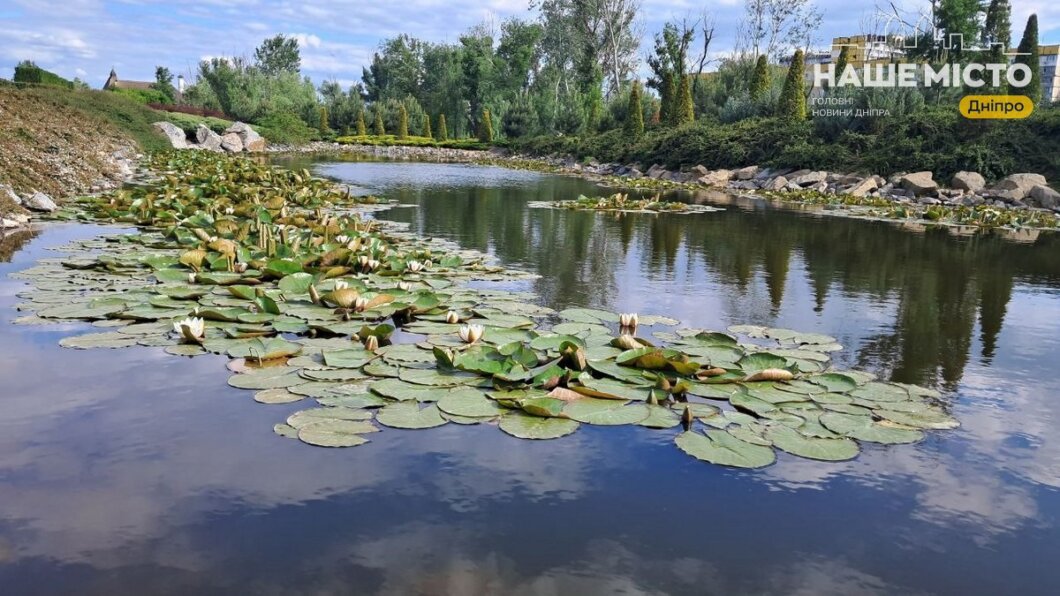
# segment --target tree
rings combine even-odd
[[[493,130],[490,112],[488,108],[483,108],[478,130],[478,140],[483,143],[492,143],[493,139]]]
[[[804,89],[804,56],[802,50],[796,50],[792,59],[777,108],[777,114],[781,119],[794,121],[806,119],[806,101]]]
[[[675,119],[675,125],[680,126],[690,123],[694,121],[694,109],[691,91],[691,75],[681,75],[681,80],[678,91],[677,112]]]
[[[255,51],[255,64],[267,76],[272,76],[284,73],[296,73],[300,71],[301,61],[298,41],[293,37],[287,37],[281,33],[271,38],[266,39]]]
[[[644,131],[643,108],[641,100],[640,82],[634,80],[630,93],[625,125],[625,133],[631,139],[638,139],[642,136]]]
[[[325,135],[329,132],[328,111],[327,107],[321,106],[319,109],[319,123],[318,128],[321,134]]]
[[[429,114],[424,114],[424,125],[423,136],[430,139],[433,138],[433,134],[432,130],[430,117]]]
[[[750,83],[749,90],[749,94],[752,101],[756,102],[760,101],[764,98],[770,87],[770,76],[766,54],[760,54],[757,59]],[[840,58],[842,60],[842,52]]]
[[[677,24],[667,22],[660,33],[656,34],[654,54],[646,59],[654,75],[648,81],[648,85],[656,89],[660,96],[660,121],[666,125],[673,125],[677,122],[678,114],[682,107],[680,103],[680,84],[686,72],[686,60],[688,47],[695,37],[695,28],[682,21],[679,28]]]
[[[375,118],[373,130],[373,133],[378,136],[382,136],[385,135],[385,130],[382,117],[382,111],[377,107],[375,111]]]
[[[364,115],[363,109],[357,113],[356,128],[356,134],[359,136],[363,136],[367,135],[367,130]]]
[[[809,47],[812,43],[813,35],[820,26],[822,15],[810,0],[745,0],[745,16],[738,33],[738,47],[755,55],[765,54],[767,57],[778,58],[790,48]]]
[[[438,122],[438,141],[447,141],[448,133],[446,125],[446,119],[444,113],[439,115]]]
[[[408,112],[403,103],[399,109],[397,131],[397,137],[400,139],[404,139],[408,137]]]
[[[1028,19],[1022,38],[1017,50],[1016,63],[1026,65],[1030,69],[1032,74],[1030,82],[1024,88],[1013,88],[1012,93],[1018,95],[1026,95],[1036,104],[1042,100],[1042,87],[1040,75],[1040,63],[1038,35],[1038,23],[1036,14],[1032,14]]]
[[[991,0],[987,10],[981,37],[982,43],[990,48],[990,62],[999,63],[1005,61],[1005,53],[1011,48],[1011,7],[1008,0]]]
[[[176,90],[172,83],[174,78],[169,69],[163,66],[157,66],[155,74],[156,81],[150,86],[164,95],[169,100],[165,103],[174,103],[176,98]]]
[[[838,81],[849,64],[850,52],[850,46],[844,44],[837,59],[837,60],[834,72],[835,78]]]

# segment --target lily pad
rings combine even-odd
[[[514,412],[502,417],[499,426],[502,431],[510,435],[524,439],[545,440],[559,438],[573,433],[578,429],[579,423],[575,420],[560,418],[549,418],[534,416],[518,412]]]
[[[840,461],[852,459],[858,455],[859,449],[856,443],[849,439],[836,439],[808,437],[789,427],[782,425],[773,425],[766,430],[765,437],[771,441],[775,447],[797,456],[812,459],[828,461]]]
[[[437,406],[432,404],[422,408],[414,401],[391,403],[376,413],[376,419],[379,423],[389,427],[407,429],[422,429],[440,426],[445,424],[447,420],[443,419]]]
[[[350,420],[329,419],[310,423],[298,429],[298,438],[303,442],[314,446],[335,448],[357,446],[365,443],[369,440],[361,435],[364,433],[373,432],[379,430],[369,422]]]
[[[758,468],[770,465],[775,462],[775,453],[771,447],[757,445],[741,440],[726,432],[717,431],[706,434],[694,431],[686,431],[678,436],[675,440],[675,444],[684,452],[698,459],[716,464],[742,468]]]

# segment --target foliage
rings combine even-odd
[[[14,71],[13,82],[20,83],[73,88],[73,83],[53,73],[39,67],[31,61],[26,60],[17,64]]]
[[[437,139],[420,136],[408,136],[404,138],[399,138],[395,135],[367,135],[363,136],[345,136],[337,137],[334,141],[342,144],[379,146],[396,146],[429,147],[472,150],[487,150],[489,146],[480,142],[476,139]]]
[[[770,75],[766,56],[763,54],[758,56],[749,87],[750,91],[750,99],[754,102],[760,101],[769,90],[770,82]],[[846,52],[848,48],[844,47],[842,52]],[[842,61],[843,53],[841,53],[840,61]]]
[[[804,59],[802,50],[795,50],[777,109],[777,114],[780,118],[788,120],[804,120],[806,116],[806,100],[804,87],[805,83]]]
[[[363,109],[357,113],[356,128],[356,132],[358,136],[363,136],[367,134],[367,130],[365,121],[364,116],[364,111]]]
[[[396,128],[397,132],[397,138],[402,139],[408,137],[408,130],[409,126],[408,119],[408,113],[405,105],[400,105],[399,110],[398,123]]]
[[[478,140],[483,143],[491,143],[493,140],[493,129],[490,111],[485,107],[482,112],[477,135]]]
[[[319,109],[319,118],[318,129],[321,135],[327,135],[330,131],[328,115],[328,111],[326,106],[321,106]]]
[[[644,126],[643,109],[641,101],[641,96],[640,83],[634,80],[630,93],[628,106],[625,123],[625,131],[628,137],[632,140],[640,139],[644,132]]]
[[[386,134],[382,116],[381,110],[377,107],[375,111],[375,117],[374,121],[373,130],[374,135],[378,136],[382,136]]]
[[[301,61],[298,41],[294,38],[280,34],[265,40],[255,51],[255,59],[257,68],[267,76],[276,76],[284,73],[293,74],[298,74],[301,66]]]
[[[115,88],[107,91],[119,95],[142,104],[157,104],[166,105],[171,103],[169,99],[160,91],[156,89],[129,89]]]
[[[176,89],[173,84],[174,77],[168,68],[161,66],[157,66],[155,74],[155,81],[152,85],[152,89],[159,91],[163,95],[166,100],[160,103],[173,104],[176,100]]]
[[[691,91],[691,76],[683,74],[678,90],[677,112],[674,119],[675,125],[680,126],[690,123],[695,120],[693,103]]]
[[[296,114],[288,112],[280,112],[270,114],[256,122],[255,127],[259,133],[268,141],[275,144],[294,145],[304,144],[318,137],[319,131],[307,125],[303,119]]]
[[[1013,88],[1012,93],[1018,95],[1026,95],[1036,104],[1040,103],[1042,98],[1042,90],[1038,36],[1038,29],[1037,14],[1032,14],[1028,19],[1021,41],[1017,50],[1018,54],[1015,59],[1016,63],[1025,65],[1030,68],[1032,75],[1030,83],[1022,88]]]
[[[439,115],[438,124],[438,133],[437,137],[439,141],[446,141],[448,138],[448,133],[445,115],[444,113]]]
[[[423,132],[422,136],[433,139],[433,133],[430,118],[428,114],[424,114],[424,123]]]
[[[219,134],[232,125],[232,121],[208,116],[199,116],[176,112],[157,112],[157,120],[165,120],[173,123],[180,127],[188,136],[193,136],[199,124],[204,124],[212,130]]]

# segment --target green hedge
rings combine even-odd
[[[36,66],[22,63],[16,66],[14,72],[14,82],[19,83],[64,87],[72,89],[74,86],[73,82],[65,79],[53,73]]]
[[[118,94],[145,105],[151,103],[158,103],[162,104],[171,102],[167,96],[159,90],[153,89],[122,89],[109,89],[110,92]]]

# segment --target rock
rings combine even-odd
[[[953,188],[971,192],[976,192],[984,188],[986,184],[984,177],[977,172],[961,171],[955,174],[950,182]]]
[[[1009,202],[1022,200],[1027,197],[1032,188],[1036,186],[1046,186],[1047,182],[1044,176],[1038,174],[1024,173],[1018,173],[1007,176],[985,191],[988,196],[1002,199]]]
[[[824,171],[812,171],[796,176],[789,176],[789,180],[800,186],[808,186],[827,181],[828,173]]]
[[[938,185],[933,179],[933,174],[929,171],[924,171],[904,175],[900,178],[899,183],[906,190],[911,192],[917,196],[928,194],[937,191]]]
[[[640,170],[635,167],[630,167],[626,175],[631,178],[635,179],[642,178],[644,175]]]
[[[732,171],[724,169],[721,169],[713,171],[697,179],[699,183],[709,186],[715,186],[722,187],[728,184],[732,176]]]
[[[696,174],[696,178],[698,178],[708,174],[711,171],[703,165],[696,165],[690,169],[690,172]]]
[[[32,195],[23,201],[23,205],[27,208],[35,211],[44,212],[54,212],[58,207],[51,197],[44,193],[40,192],[36,192]]]
[[[756,183],[750,180],[738,180],[729,184],[729,188],[740,190],[756,190],[760,187]]]
[[[221,151],[222,137],[208,127],[204,124],[200,123],[196,129],[196,139],[200,147],[203,149],[214,151]]]
[[[161,121],[153,123],[153,126],[162,132],[167,138],[174,149],[184,149],[188,148],[187,139],[183,129],[170,122]]]
[[[266,140],[262,137],[247,124],[240,122],[236,122],[225,130],[225,134],[233,133],[238,135],[240,139],[242,148],[248,151],[257,152],[266,150]]]
[[[654,164],[646,171],[646,176],[650,178],[657,179],[661,178],[667,171],[665,167],[659,164]]]
[[[1026,201],[1029,206],[1049,209],[1053,209],[1060,206],[1060,193],[1050,187],[1043,185],[1036,185],[1030,190]]]
[[[220,147],[227,152],[235,153],[243,151],[244,148],[243,143],[239,135],[235,133],[227,133],[221,137]]]
[[[788,180],[784,187],[784,190],[791,191],[798,191],[802,190],[802,187],[794,182]]]
[[[753,179],[757,174],[760,168],[756,165],[752,165],[736,170],[732,174],[733,178],[741,181]]]
[[[863,197],[878,189],[878,185],[876,180],[873,176],[862,180],[844,190],[843,193],[855,197]]]
[[[7,197],[10,201],[17,205],[21,205],[22,201],[18,194],[14,190],[11,186],[5,185],[0,185],[0,194]]]
[[[786,177],[781,175],[782,176],[777,176],[765,182],[762,186],[763,190],[779,191],[784,189],[788,185],[788,181]]]
[[[826,193],[828,191],[829,187],[828,183],[823,180],[816,183],[808,185],[803,187],[804,190],[808,190],[815,191],[822,193]]]

